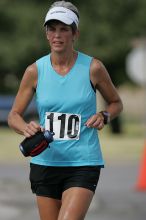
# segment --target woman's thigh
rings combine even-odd
[[[40,218],[42,220],[57,220],[58,218],[59,213],[61,205],[61,201],[59,200],[46,197],[41,196],[37,196],[37,202]]]
[[[93,197],[94,193],[90,190],[85,188],[79,187],[71,187],[63,192],[62,200],[62,204],[59,215],[58,220],[82,220],[84,219],[89,207]]]

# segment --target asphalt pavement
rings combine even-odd
[[[102,171],[101,176],[98,187],[93,200],[85,220],[146,220],[146,192],[140,192],[135,189],[136,184],[138,176],[139,168],[139,163],[132,161],[130,162],[116,162],[108,164],[106,166]],[[28,163],[24,164],[13,164],[0,164],[0,220],[39,220],[37,208],[35,200],[35,196],[31,192],[30,187],[28,179],[29,173],[29,167]]]

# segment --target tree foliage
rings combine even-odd
[[[80,14],[80,37],[75,48],[96,57],[103,61],[109,72],[113,81],[117,86],[124,82],[128,79],[125,70],[125,58],[131,47],[132,38],[144,36],[146,35],[145,23],[146,5],[146,0],[99,0],[92,0],[88,1],[82,0],[79,1],[75,0],[71,1],[79,8]],[[18,87],[18,83],[22,76],[27,66],[35,61],[35,60],[49,52],[48,44],[45,35],[43,24],[45,16],[49,7],[54,1],[45,0],[39,1],[41,0],[0,0],[0,12],[1,16],[0,23],[1,30],[0,41],[0,72],[1,76],[0,85],[0,92],[15,92]]]

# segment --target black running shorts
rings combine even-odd
[[[98,183],[100,172],[101,167],[99,166],[91,166],[71,167],[55,167],[45,166],[33,164],[31,162],[30,167],[30,179],[32,192],[36,194],[38,196],[43,196],[60,200],[64,191],[72,187],[82,187],[90,190],[94,192]]]

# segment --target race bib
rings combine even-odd
[[[77,114],[60,113],[56,112],[46,112],[45,119],[45,129],[55,133],[54,138],[54,140],[77,140],[79,139],[81,122],[81,115]]]

